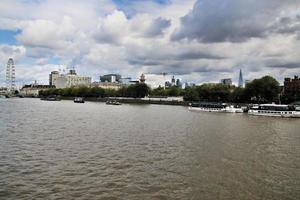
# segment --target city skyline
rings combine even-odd
[[[161,84],[164,80],[162,73],[166,72],[170,76],[175,75],[185,81],[198,83],[211,82],[218,82],[224,78],[232,78],[234,84],[238,83],[239,69],[243,70],[244,80],[249,80],[267,75],[273,76],[282,84],[285,77],[292,77],[299,74],[300,68],[299,48],[300,30],[299,24],[300,20],[299,2],[291,0],[286,1],[270,0],[241,2],[237,0],[216,1],[202,0],[188,0],[184,1],[174,0],[148,0],[140,1],[114,0],[64,1],[64,5],[58,0],[27,1],[5,0],[0,2],[0,83],[5,84],[5,69],[7,61],[11,56],[15,60],[17,81],[18,85],[36,80],[42,83],[47,83],[48,74],[52,71],[57,70],[62,66],[75,67],[78,73],[92,77],[95,81],[100,74],[116,73],[135,78],[144,72],[147,80],[153,83]]]

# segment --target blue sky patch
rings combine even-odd
[[[17,44],[17,41],[15,36],[19,34],[22,31],[16,31],[6,30],[0,29],[0,44],[15,45]]]

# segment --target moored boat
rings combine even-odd
[[[226,105],[225,104],[217,103],[191,103],[188,108],[191,111],[195,111],[212,112],[225,112],[226,108]]]
[[[232,113],[243,113],[244,112],[242,108],[238,108],[233,106],[234,105],[228,105],[230,106],[226,106],[225,111],[225,112]]]
[[[262,104],[254,106],[250,108],[249,107],[248,114],[253,115],[262,116],[281,117],[300,118],[300,109],[292,105],[287,105],[269,104]]]
[[[75,98],[74,99],[74,103],[84,103],[85,102],[83,98],[81,97],[77,97]]]
[[[188,108],[191,111],[195,111],[212,112],[218,112],[235,113],[243,113],[243,109],[241,108],[237,108],[232,105],[228,105],[224,103],[191,103]]]
[[[113,100],[110,100],[106,101],[106,104],[111,105],[121,105],[121,103],[117,101]]]

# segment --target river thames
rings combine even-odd
[[[300,120],[279,118],[250,116],[246,114],[207,113],[188,112],[187,107],[158,105],[128,105],[114,106],[95,102],[87,102],[83,104],[75,104],[71,101],[49,102],[36,99],[0,99],[0,199],[121,199],[202,199],[206,200],[225,199],[231,200],[282,199],[298,200],[300,196]]]

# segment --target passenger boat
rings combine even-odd
[[[83,98],[81,97],[77,97],[74,99],[74,103],[84,103],[85,102]]]
[[[226,106],[225,111],[225,112],[232,113],[242,113],[245,111],[241,108],[239,108],[232,106],[234,105],[229,105],[231,106]]]
[[[226,106],[225,104],[215,103],[191,103],[188,108],[191,111],[195,111],[212,112],[225,112]]]
[[[110,100],[106,101],[106,104],[111,105],[121,105],[121,103],[117,101],[113,100]]]
[[[296,108],[295,106],[289,105],[268,104],[267,104],[262,104],[254,106],[250,108],[249,107],[248,114],[253,115],[262,116],[281,117],[287,117],[296,118],[300,118],[300,108]]]
[[[242,113],[243,111],[243,109],[241,108],[236,108],[232,105],[228,105],[224,103],[191,103],[188,109],[191,111],[195,111],[212,112],[219,112],[236,113]]]

